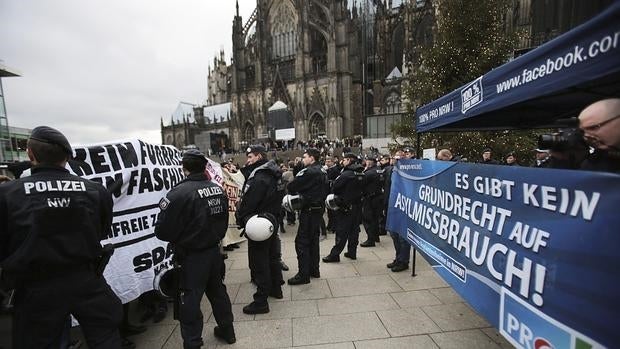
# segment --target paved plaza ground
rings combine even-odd
[[[269,298],[271,313],[256,315],[244,315],[241,308],[252,301],[254,287],[250,282],[247,254],[247,244],[243,243],[240,249],[228,253],[226,283],[233,306],[237,344],[229,345],[213,337],[214,319],[205,296],[202,306],[205,324],[203,334],[205,348],[279,348],[334,349],[451,348],[458,349],[513,348],[490,324],[478,315],[439,277],[421,256],[417,257],[417,277],[411,277],[411,270],[393,274],[386,266],[395,257],[391,237],[381,236],[382,242],[373,248],[359,248],[356,262],[343,257],[340,263],[326,264],[321,262],[321,279],[312,279],[311,284],[296,286],[283,285],[284,300]],[[147,321],[148,331],[130,338],[141,349],[182,348],[182,342],[178,323],[169,310],[167,318],[157,324]],[[282,235],[284,260],[291,270],[283,273],[285,280],[293,276],[297,270],[294,239],[297,226],[287,226],[287,233]],[[9,327],[8,320],[5,316],[0,319],[0,348],[8,346]],[[333,245],[335,236],[328,233],[328,239],[321,242],[321,255],[325,256]],[[140,313],[133,307],[132,322],[137,323]],[[363,231],[360,240],[365,238]]]
[[[255,287],[250,283],[247,254],[247,244],[241,244],[241,248],[228,253],[226,283],[233,306],[237,344],[229,345],[213,337],[214,322],[208,301],[203,301],[205,348],[289,348],[293,347],[324,349],[459,348],[513,348],[490,324],[478,315],[437,275],[420,255],[417,259],[417,277],[411,277],[411,270],[395,274],[385,267],[395,257],[391,238],[382,235],[382,242],[373,248],[359,248],[357,261],[342,258],[340,263],[329,264],[321,263],[321,279],[312,279],[311,284],[296,286],[283,286],[284,300],[269,298],[271,313],[256,315],[243,314],[242,307],[251,302]],[[158,324],[149,323],[147,332],[131,338],[139,348],[182,348],[180,330],[170,311],[167,318]],[[287,226],[287,233],[282,235],[284,260],[291,270],[284,273],[285,280],[294,275],[297,269],[294,239],[297,226]],[[327,240],[321,242],[321,256],[327,255],[334,242],[334,234],[329,234]],[[366,237],[362,231],[361,240]]]

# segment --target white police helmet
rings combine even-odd
[[[340,203],[339,197],[334,194],[329,194],[326,198],[325,203],[326,207],[331,210],[337,210],[340,208],[339,205],[339,201]]]
[[[245,234],[250,240],[255,241],[264,241],[268,239],[272,235],[275,230],[275,224],[277,224],[274,219],[270,219],[267,214],[258,214],[249,218],[245,225]]]
[[[176,297],[178,291],[177,286],[177,281],[180,276],[180,268],[168,267],[162,270],[156,274],[153,280],[153,287],[162,297],[172,299]]]
[[[303,197],[300,195],[292,195],[288,194],[283,197],[282,203],[282,207],[287,211],[291,213],[295,213],[293,212],[299,210],[302,208],[303,201]]]

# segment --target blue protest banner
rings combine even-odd
[[[400,234],[418,249],[434,268],[474,309],[491,323],[515,346],[521,348],[571,348],[578,349],[616,347],[620,341],[617,323],[620,316],[620,215],[617,208],[620,203],[620,176],[615,174],[432,161],[400,160],[395,167],[389,201],[387,229]]]

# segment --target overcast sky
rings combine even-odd
[[[21,77],[3,78],[6,105],[10,126],[32,128],[38,125],[47,125],[60,129],[73,144],[85,144],[137,137],[153,143],[161,143],[160,128],[160,117],[169,118],[179,102],[202,103],[207,95],[207,68],[220,48],[225,48],[227,61],[230,61],[232,24],[235,8],[235,0],[91,0],[0,0],[0,58],[5,65],[21,72]],[[254,8],[257,0],[239,0],[240,12],[245,22]]]

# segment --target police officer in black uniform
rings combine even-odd
[[[81,326],[89,348],[121,348],[121,341],[118,330],[122,315],[122,304],[102,276],[106,261],[102,259],[103,251],[100,241],[107,238],[111,228],[113,202],[110,194],[99,184],[70,174],[65,168],[66,163],[73,153],[67,138],[56,129],[40,125],[33,130],[27,144],[27,153],[33,165],[31,175],[0,185],[0,266],[3,271],[3,282],[12,284],[16,291],[14,309],[13,332],[13,347],[18,348],[57,348],[69,314],[73,314]]]
[[[233,317],[230,300],[222,280],[224,264],[219,248],[219,241],[225,236],[228,226],[228,199],[221,187],[211,181],[205,171],[207,160],[199,150],[189,150],[183,154],[182,160],[183,170],[187,177],[173,188],[160,202],[160,211],[154,232],[158,238],[173,244],[174,256],[181,267],[179,279],[178,306],[178,316],[185,349],[200,348],[202,344],[203,315],[199,306],[204,293],[209,299],[217,325],[214,329],[214,335],[231,344],[236,341],[233,325]]]
[[[381,201],[381,208],[379,226],[379,235],[387,235],[386,227],[387,213],[387,202],[389,198],[390,188],[386,186],[388,179],[387,177],[391,175],[392,168],[390,164],[391,160],[391,156],[389,154],[385,154],[380,157],[379,164],[380,169],[378,171],[380,175],[382,190]]]
[[[334,180],[340,175],[342,168],[340,165],[340,162],[337,156],[332,157],[327,157],[325,163],[327,167],[326,172],[327,170],[327,177],[329,185],[331,191],[331,186]],[[335,231],[335,224],[334,211],[330,210],[327,210],[328,222],[327,226],[327,230],[333,232]]]
[[[362,206],[362,220],[368,239],[360,244],[361,247],[374,247],[376,242],[380,242],[379,235],[379,224],[383,207],[383,200],[382,196],[383,192],[383,184],[381,180],[382,177],[379,172],[380,168],[376,164],[376,159],[370,155],[366,160],[366,167],[364,171],[364,194]]]
[[[339,209],[335,211],[336,237],[336,242],[329,255],[322,259],[324,263],[336,262],[340,262],[340,254],[347,244],[347,251],[344,256],[351,259],[356,259],[356,254],[361,222],[361,200],[363,189],[363,167],[359,164],[357,155],[350,153],[343,154],[343,169],[341,173],[332,184],[331,192],[339,198]]]
[[[245,228],[245,223],[253,216],[257,214],[270,214],[277,218],[281,213],[281,204],[285,189],[281,180],[282,172],[278,165],[273,160],[268,161],[265,147],[261,145],[251,145],[247,150],[247,164],[241,170],[246,179],[243,186],[241,200],[236,213],[237,224]],[[280,263],[281,251],[280,240],[277,233],[278,228],[276,223],[273,234],[266,240],[262,241],[253,241],[248,238],[248,254],[251,276],[257,287],[257,290],[253,297],[254,301],[243,308],[243,312],[247,314],[269,313],[268,298],[270,296],[279,299],[283,298],[281,286],[284,282]]]
[[[308,148],[303,155],[303,161],[305,168],[298,172],[293,181],[288,184],[287,188],[290,194],[298,194],[302,196],[303,202],[299,217],[299,225],[295,243],[298,262],[298,273],[293,277],[288,280],[288,284],[293,285],[306,284],[310,282],[310,277],[320,278],[319,263],[320,256],[319,251],[319,236],[324,210],[324,202],[328,192],[328,185],[326,175],[319,162],[320,156],[320,152],[314,148]]]

